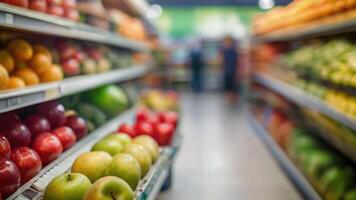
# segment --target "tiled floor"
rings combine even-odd
[[[187,94],[183,96],[183,113],[181,130],[184,136],[183,145],[176,160],[173,187],[167,192],[160,194],[158,200],[274,200],[300,200],[301,198],[289,181],[280,170],[261,142],[254,134],[247,123],[247,120],[243,117],[243,113],[236,108],[226,104],[222,95],[212,93],[195,96],[191,94]]]

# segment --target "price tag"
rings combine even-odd
[[[5,21],[6,25],[11,25],[11,27],[14,23],[14,19],[12,14],[6,13],[5,16]]]
[[[14,98],[9,98],[8,101],[8,107],[11,107],[16,106],[21,104],[21,97],[12,97]]]

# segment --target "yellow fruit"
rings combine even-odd
[[[27,86],[28,85],[34,85],[39,83],[39,78],[37,74],[32,70],[29,68],[20,68],[22,69],[17,69],[14,73],[14,75],[19,77],[23,79]]]
[[[47,69],[41,74],[40,75],[40,81],[43,82],[47,82],[58,81],[63,79],[63,72],[61,68],[57,65],[53,65]]]
[[[24,81],[19,77],[15,76],[10,76],[10,77],[5,87],[5,89],[11,89],[20,88],[24,88],[26,85]]]
[[[0,65],[0,89],[1,89],[5,88],[7,84],[9,79],[9,75],[7,70],[6,70],[4,66]]]
[[[32,69],[39,75],[40,75],[46,71],[51,67],[52,61],[51,63],[51,58],[46,55],[47,54],[41,53],[36,53],[30,61],[30,65],[31,69]]]
[[[31,59],[33,55],[33,51],[32,47],[27,41],[20,39],[16,39],[9,44],[9,49],[16,61],[25,61]]]
[[[52,55],[49,49],[46,47],[42,45],[35,45],[33,46],[34,54],[41,53],[47,56],[50,60],[52,63],[53,58],[52,60]]]
[[[14,60],[9,52],[5,50],[1,50],[0,53],[0,64],[4,67],[5,67],[8,72],[11,73],[14,69]]]

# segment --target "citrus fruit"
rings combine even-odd
[[[50,60],[52,63],[52,55],[49,49],[46,47],[42,45],[37,45],[39,44],[35,45],[34,44],[33,49],[35,54],[40,53],[41,53],[47,56]]]
[[[40,81],[43,82],[47,82],[58,81],[63,79],[63,72],[61,68],[57,65],[54,65],[54,64],[48,68],[41,74],[40,75]]]
[[[9,79],[9,75],[8,72],[4,66],[0,65],[0,89],[2,89],[6,86]]]
[[[5,67],[8,72],[11,73],[13,71],[14,67],[14,60],[10,53],[9,52],[5,50],[1,50],[0,53],[0,64],[4,67]]]
[[[24,81],[24,79],[23,81],[20,77],[14,76],[10,76],[10,77],[5,87],[5,89],[11,89],[20,88],[24,88],[26,85]]]
[[[37,74],[32,70],[29,68],[20,68],[22,69],[17,69],[14,73],[14,75],[19,77],[23,79],[27,86],[28,85],[34,85],[39,83],[39,78]]]
[[[36,53],[30,61],[30,65],[31,69],[35,71],[38,75],[40,75],[46,71],[50,68],[52,63],[51,62],[51,58],[49,57],[44,53]]]
[[[15,60],[20,61],[25,61],[31,59],[33,55],[33,51],[32,47],[27,41],[20,39],[16,39],[9,44],[9,49]]]

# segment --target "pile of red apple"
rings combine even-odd
[[[13,112],[4,113],[0,115],[0,197],[4,198],[12,194],[19,186],[32,178],[39,173],[42,167],[54,160],[65,150],[69,148],[78,140],[87,134],[87,124],[83,119],[75,115],[66,116],[64,107],[56,101],[51,101],[28,108],[19,113]]]
[[[119,132],[125,133],[129,135],[133,138],[142,135],[146,135],[150,136],[156,140],[160,146],[166,146],[171,144],[173,137],[175,133],[178,121],[178,115],[175,111],[158,112],[154,112],[144,108],[143,108],[136,112],[136,120],[134,124],[135,125],[131,125],[124,123],[119,126],[117,130]]]
[[[70,19],[74,21],[78,21],[79,19],[79,13],[77,9],[76,8],[76,0],[1,0],[0,2],[9,4],[20,7],[27,8],[41,12],[47,13],[53,15],[63,17]]]
[[[108,59],[104,57],[104,53],[95,47],[81,46],[72,42],[68,40],[57,40],[54,45],[58,52],[60,61],[63,71],[66,76],[72,76],[82,74],[92,74],[109,71],[111,67],[111,64]],[[101,49],[108,50],[103,48]]]

